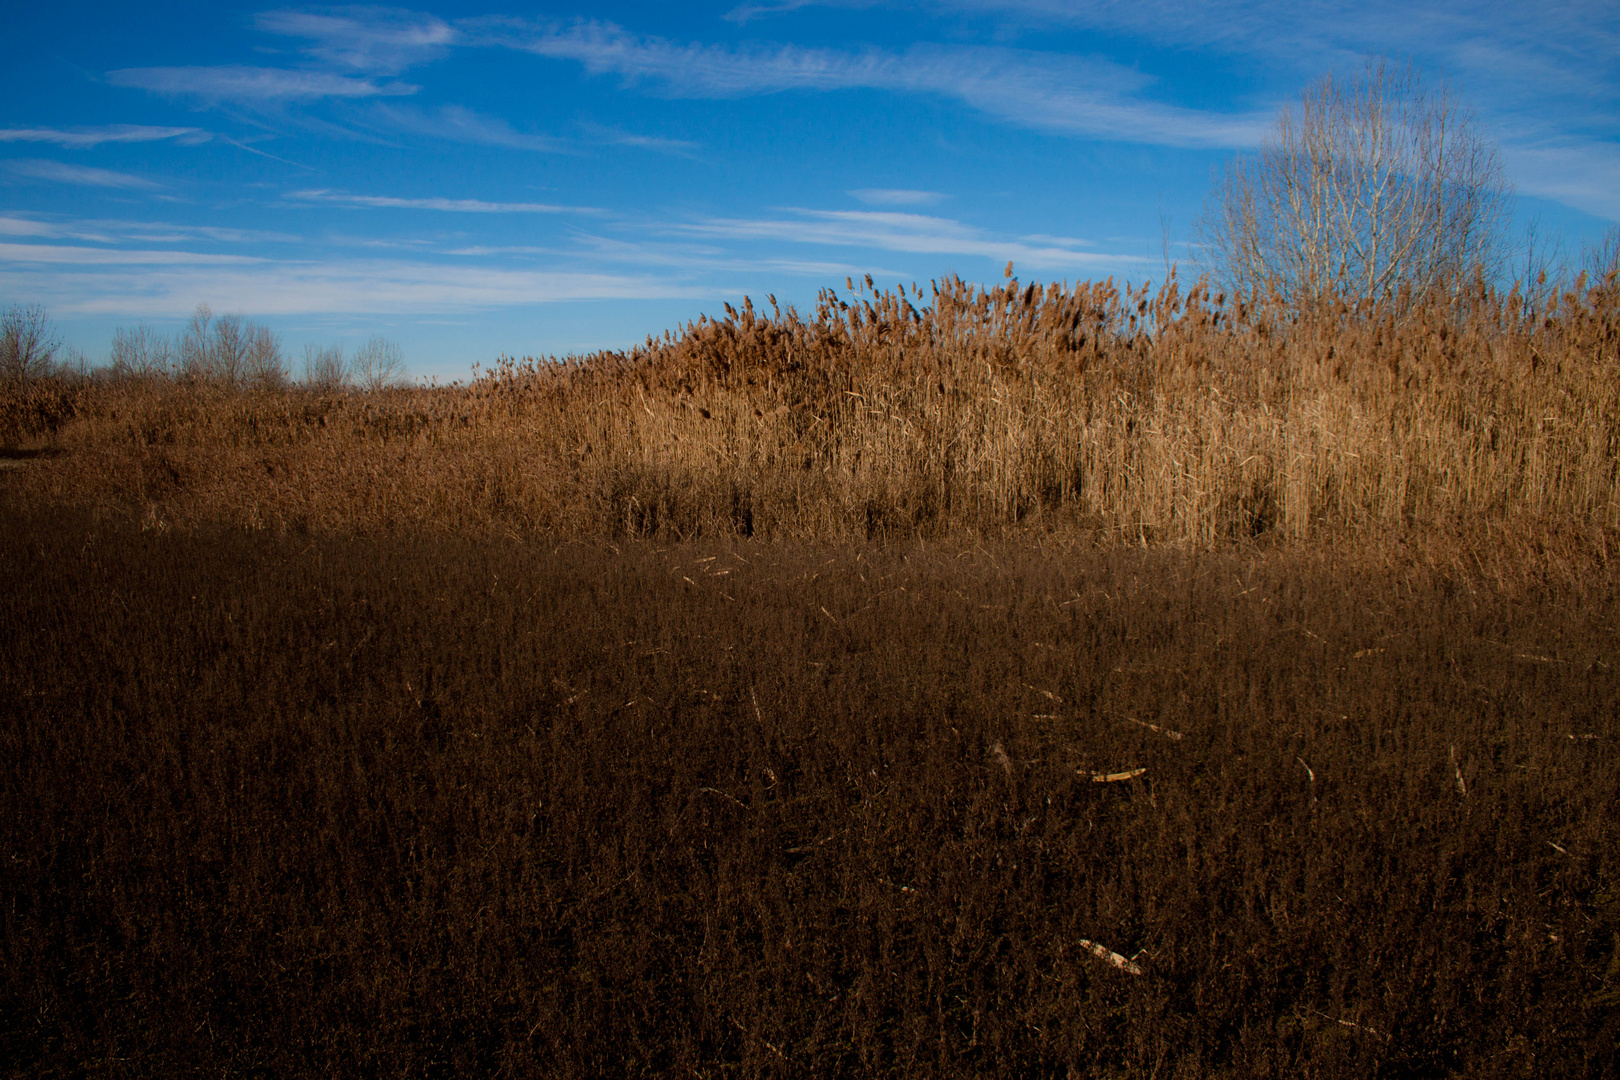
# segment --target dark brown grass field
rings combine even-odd
[[[269,1076],[1614,1077],[1620,1030],[1620,589],[1599,552],[1523,557],[1518,575],[1489,573],[1487,547],[1446,562],[1394,545],[1148,550],[1021,542],[820,546],[720,538],[670,546],[397,532],[355,537],[219,527],[144,531],[120,517],[8,500],[0,533],[0,1061],[16,1076]],[[1087,941],[1131,960],[1139,975],[1094,954]]]

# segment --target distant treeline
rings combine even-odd
[[[65,347],[54,337],[46,311],[38,305],[12,305],[0,318],[0,379],[13,383],[51,379],[68,380],[98,377],[104,381],[165,379],[232,389],[287,389],[294,379],[279,335],[266,326],[235,314],[215,317],[209,304],[198,305],[185,329],[171,338],[142,325],[115,330],[106,367],[93,371],[81,351]],[[341,345],[305,347],[301,379],[305,387],[328,392],[353,386],[372,391],[403,385],[407,371],[400,347],[382,336],[374,336],[347,358]]]

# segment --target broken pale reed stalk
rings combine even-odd
[[[1125,956],[1115,952],[1100,944],[1086,939],[1081,939],[1078,944],[1099,958],[1131,975],[1140,976],[1144,974],[1143,969]]]
[[[1105,783],[1125,781],[1133,779],[1144,774],[1148,770],[1144,767],[1113,773],[1090,773],[1090,779],[1096,783]]]

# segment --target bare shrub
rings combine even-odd
[[[1274,134],[1256,157],[1230,162],[1197,227],[1209,267],[1221,284],[1246,296],[1274,286],[1296,303],[1310,305],[1329,297],[1411,304],[1432,290],[1496,270],[1503,256],[1503,231],[1507,215],[1507,192],[1494,146],[1476,130],[1470,117],[1444,88],[1429,90],[1414,69],[1379,59],[1350,76],[1329,75],[1303,93],[1298,108],[1282,112]]]
[[[355,352],[352,363],[355,380],[363,391],[374,392],[404,385],[407,371],[400,346],[380,335],[371,338]]]

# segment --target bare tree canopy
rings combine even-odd
[[[374,392],[401,386],[405,383],[407,372],[402,351],[397,344],[381,336],[374,336],[355,352],[352,363],[354,377],[362,389]]]
[[[1443,88],[1431,92],[1414,69],[1379,59],[1350,76],[1329,75],[1305,91],[1298,107],[1280,114],[1274,134],[1256,157],[1233,161],[1213,193],[1197,228],[1210,271],[1225,287],[1246,293],[1275,286],[1290,299],[1309,304],[1330,296],[1349,300],[1418,298],[1474,273],[1493,274],[1502,259],[1509,197],[1494,146],[1475,130],[1471,118]]]
[[[278,388],[287,382],[287,374],[279,337],[266,327],[237,315],[215,317],[208,304],[199,304],[178,343],[178,365],[181,375],[194,381],[209,382],[232,388]]]
[[[48,319],[43,308],[37,305],[10,307],[0,318],[0,378],[14,380],[36,378],[50,374],[54,369],[53,361],[60,345],[52,335]]]
[[[170,339],[143,325],[132,328],[119,327],[114,333],[109,356],[109,369],[114,378],[151,378],[171,375],[175,364],[175,351]]]
[[[324,348],[311,344],[305,345],[304,358],[304,383],[311,389],[325,393],[333,393],[345,389],[351,382],[351,372],[340,344]]]

